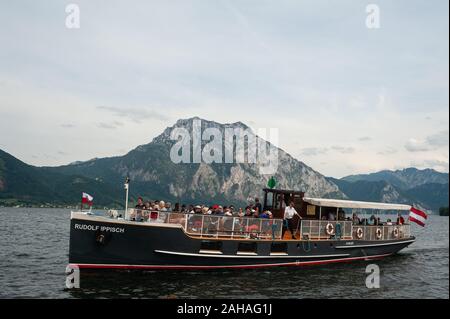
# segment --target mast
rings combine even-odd
[[[126,220],[127,218],[128,206],[129,190],[129,184],[130,180],[129,177],[126,177],[125,183],[124,186],[126,192],[125,199],[125,212],[124,216]]]

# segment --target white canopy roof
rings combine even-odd
[[[304,201],[313,205],[320,206],[341,208],[364,209],[369,209],[392,210],[411,210],[411,205],[395,204],[386,203],[370,202],[359,201],[341,200],[331,199],[313,198],[304,197],[303,199]]]

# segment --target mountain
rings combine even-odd
[[[423,203],[424,206],[434,211],[439,211],[440,208],[448,206],[449,202],[449,184],[431,183],[427,183],[408,190],[406,192],[410,198],[413,198]]]
[[[110,205],[116,203],[122,194],[106,183],[80,175],[67,175],[43,168],[35,167],[24,163],[16,158],[5,152],[0,150],[0,202],[9,205],[25,204],[34,205],[40,205],[45,204],[58,205],[77,204],[80,202],[81,192],[85,191],[91,194],[95,194],[97,205]]]
[[[141,145],[124,156],[95,159],[84,162],[76,162],[65,166],[37,168],[22,163],[22,178],[18,184],[23,184],[28,179],[41,181],[52,186],[43,189],[38,197],[31,190],[21,191],[20,188],[1,191],[1,199],[26,194],[26,199],[38,201],[44,200],[49,201],[66,198],[63,193],[71,192],[78,198],[81,190],[67,187],[80,178],[86,186],[90,181],[93,187],[98,187],[96,193],[111,199],[111,203],[123,198],[123,181],[127,175],[132,181],[130,189],[131,197],[142,196],[147,199],[163,199],[187,203],[203,202],[208,204],[215,202],[241,204],[245,203],[248,197],[262,196],[261,189],[266,186],[268,178],[273,175],[278,182],[277,187],[305,191],[309,196],[332,197],[341,198],[345,197],[335,184],[314,170],[270,143],[268,149],[278,151],[278,167],[274,174],[266,175],[260,174],[260,166],[255,163],[183,163],[175,164],[170,159],[170,151],[176,142],[169,137],[175,129],[185,129],[189,132],[193,132],[194,123],[201,121],[202,133],[207,129],[215,129],[223,135],[222,144],[230,143],[224,139],[226,129],[240,129],[248,131],[248,141],[259,138],[243,123],[222,124],[197,118],[193,118],[178,121],[146,145]],[[10,174],[3,179],[7,186],[10,182]],[[210,141],[202,141],[202,148]],[[57,186],[53,180],[59,180]],[[97,204],[97,197],[93,193],[95,199]],[[195,137],[191,134],[191,140]],[[245,156],[249,155],[246,150]],[[41,187],[37,184],[36,189]],[[233,142],[237,149],[237,144]]]
[[[421,185],[432,183],[443,184],[449,184],[449,174],[438,172],[432,169],[426,169],[420,170],[416,168],[405,168],[407,169],[393,171],[389,170],[385,170],[370,174],[352,175],[342,178],[342,180],[351,182],[360,181],[385,181],[401,189],[411,189]]]
[[[147,199],[161,199],[189,204],[194,203],[218,203],[244,205],[249,197],[261,196],[269,178],[273,175],[277,181],[277,188],[302,190],[312,197],[345,198],[356,200],[413,204],[420,208],[437,210],[442,206],[448,206],[448,174],[440,173],[430,169],[420,170],[415,168],[393,171],[384,171],[362,175],[354,175],[339,179],[325,177],[270,143],[265,149],[278,152],[278,163],[276,171],[270,174],[261,174],[259,163],[224,163],[226,149],[233,147],[233,156],[243,148],[245,159],[251,155],[244,146],[259,138],[251,129],[241,122],[225,124],[195,118],[179,120],[172,126],[167,128],[149,143],[138,147],[123,156],[99,158],[57,167],[35,167],[24,163],[7,153],[0,151],[0,202],[7,205],[24,204],[38,205],[48,203],[60,205],[75,205],[80,202],[81,192],[85,191],[94,196],[95,205],[122,207],[124,198],[123,182],[127,176],[131,178],[130,191],[131,201],[140,195]],[[220,154],[218,163],[174,163],[170,156],[176,141],[171,139],[171,133],[181,129],[190,134],[182,137],[187,141],[195,140],[194,125],[200,122],[202,133],[215,131],[218,144],[206,151],[211,145],[210,140],[200,142],[205,154]],[[242,144],[226,139],[225,131],[238,129],[246,131],[248,135]]]
[[[405,168],[407,169],[392,171],[386,170],[369,174],[353,175],[338,179],[328,178],[336,185],[350,198],[357,200],[377,201],[386,202],[393,202],[413,204],[419,207],[430,210],[438,211],[440,207],[447,206],[449,199],[449,177],[448,173],[443,173],[430,169],[421,170],[414,168]]]
[[[421,204],[421,203],[400,189],[385,181],[368,181],[360,180],[352,182],[340,179],[330,178],[331,181],[336,184],[343,193],[348,197],[354,200],[380,202],[406,204]]]

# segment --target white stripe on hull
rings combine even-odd
[[[268,259],[289,258],[297,259],[304,258],[325,258],[342,257],[346,257],[351,254],[343,254],[321,255],[300,256],[278,255],[261,256],[255,255],[256,256],[250,255],[226,255],[216,254],[218,255],[210,254],[204,254],[176,252],[171,251],[159,250],[155,250],[156,253],[159,253],[173,255],[195,257],[206,257],[211,258],[209,257],[222,258],[234,258],[265,259],[270,258]]]
[[[405,241],[402,241],[386,243],[373,244],[357,245],[353,245],[337,246],[334,248],[338,249],[342,249],[361,248],[366,248],[382,246],[397,245],[416,242],[414,241],[416,240],[409,240]]]

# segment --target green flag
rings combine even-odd
[[[272,189],[276,186],[276,181],[274,177],[272,176],[269,180],[267,185],[268,185],[269,188]]]

